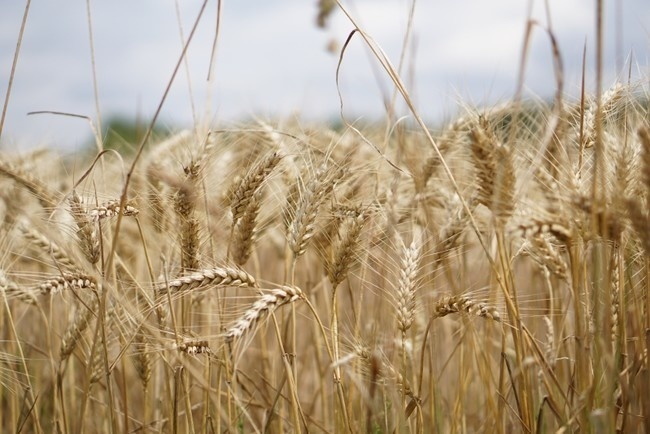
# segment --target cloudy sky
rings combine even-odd
[[[204,121],[214,125],[253,117],[276,118],[299,115],[306,120],[338,120],[339,102],[335,80],[337,56],[326,49],[333,44],[340,48],[353,26],[340,11],[334,13],[326,30],[316,27],[317,0],[222,0],[221,26],[212,81],[207,80],[216,22],[217,0],[209,0],[183,67],[162,110],[161,127],[177,128]],[[542,28],[549,25],[543,3],[521,0],[467,0],[445,1],[419,0],[415,6],[415,16],[403,74],[422,116],[434,123],[453,117],[460,104],[482,105],[512,98],[520,65],[524,33],[528,13],[540,24],[534,32],[526,65],[526,87],[529,94],[547,99],[555,89],[550,43]],[[0,143],[6,148],[46,145],[73,150],[86,143],[91,132],[87,122],[76,118],[48,115],[27,116],[28,112],[44,110],[67,112],[97,118],[93,86],[86,2],[82,0],[32,1]],[[203,0],[90,0],[101,120],[119,114],[133,119],[150,117],[159,103],[187,37],[201,7]],[[650,8],[645,0],[606,0],[605,83],[627,76],[627,63],[632,59],[634,79],[647,81],[650,49]],[[587,83],[594,90],[594,0],[549,0],[552,24],[564,62],[567,93],[576,95],[579,90],[583,46],[587,45]],[[359,39],[354,38],[343,60],[340,83],[346,119],[378,119],[384,114],[382,98],[393,90]],[[343,2],[396,65],[399,60],[411,2],[406,0],[349,0]],[[0,100],[4,102],[25,1],[5,0],[0,7]]]

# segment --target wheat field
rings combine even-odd
[[[344,122],[340,128],[297,120],[259,121],[227,127],[201,124],[163,136],[151,134],[156,117],[141,143],[117,151],[103,149],[101,136],[94,155],[65,157],[47,149],[0,154],[0,432],[67,433],[443,433],[650,432],[650,376],[647,369],[650,332],[650,98],[643,84],[615,82],[605,92],[572,100],[559,89],[552,102],[513,99],[491,107],[468,107],[449,124],[435,128],[422,123],[396,70],[358,25],[357,30],[412,112],[411,120],[359,125]],[[337,2],[319,2],[320,7],[343,7]]]
[[[649,408],[647,367],[648,291],[650,284],[650,135],[646,106],[632,88],[616,84],[603,97],[599,116],[594,98],[557,110],[544,106],[506,105],[469,113],[432,135],[436,149],[419,129],[406,127],[332,130],[321,126],[259,123],[232,130],[182,131],[148,145],[131,172],[129,157],[109,152],[87,161],[65,161],[44,151],[2,157],[2,288],[0,372],[3,431],[42,432],[592,432],[645,432]]]

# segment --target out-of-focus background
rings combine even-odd
[[[306,120],[340,122],[335,73],[340,48],[353,27],[344,15],[335,9],[323,27],[317,26],[318,0],[223,0],[221,23],[212,80],[207,80],[216,25],[217,0],[209,1],[184,65],[163,108],[159,129],[175,129],[203,122],[241,121],[255,117],[285,118],[297,115]],[[556,88],[549,39],[542,29],[549,24],[543,1],[497,0],[420,1],[415,4],[412,38],[407,48],[403,76],[423,117],[436,124],[451,118],[465,105],[493,104],[513,96],[522,59],[523,40],[528,16],[538,21],[525,65],[527,95],[549,100]],[[47,145],[73,152],[89,145],[92,133],[86,120],[50,115],[26,115],[30,112],[45,110],[73,113],[98,119],[93,88],[87,6],[83,0],[55,2],[33,1],[28,16],[0,145],[16,149]],[[104,126],[149,119],[156,109],[203,1],[196,0],[90,0],[99,100],[99,115]],[[628,78],[630,64],[632,80],[646,80],[650,39],[650,8],[645,0],[605,0],[605,85]],[[558,41],[565,70],[565,91],[571,95],[579,95],[583,48],[587,46],[587,90],[595,90],[595,1],[548,0],[551,24]],[[343,60],[340,85],[346,119],[380,120],[385,113],[383,97],[393,92],[389,82],[358,37],[354,39]],[[344,3],[397,66],[406,32],[411,2],[403,0],[358,0]],[[26,1],[12,0],[0,4],[0,101],[4,101]]]

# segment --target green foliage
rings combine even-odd
[[[116,150],[122,154],[127,155],[133,153],[143,138],[150,123],[139,119],[134,120],[130,118],[118,115],[110,118],[103,128],[103,141],[104,149],[111,149]],[[159,139],[168,135],[167,129],[159,127],[154,127],[151,136]]]

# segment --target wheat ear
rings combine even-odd
[[[60,359],[65,360],[70,356],[77,344],[81,336],[88,326],[91,318],[95,316],[95,312],[98,306],[96,297],[86,297],[87,304],[79,304],[74,317],[67,327],[61,340],[60,351]]]
[[[131,358],[137,374],[142,383],[144,389],[146,390],[151,379],[152,371],[152,364],[153,366],[151,355],[149,352],[149,345],[145,334],[142,330],[138,330],[135,335],[134,342],[137,349],[132,353]]]
[[[140,211],[131,205],[125,205],[123,211],[120,207],[120,200],[111,200],[105,203],[104,203],[97,207],[91,209],[88,213],[91,219],[96,222],[104,219],[113,217],[121,213],[124,216],[137,216]]]
[[[274,289],[260,297],[226,332],[224,336],[226,342],[231,342],[235,339],[239,338],[252,328],[257,323],[266,316],[270,314],[283,305],[291,303],[303,297],[302,291],[296,287],[284,286],[278,289]]]
[[[405,333],[412,325],[414,319],[415,307],[415,295],[417,288],[417,275],[420,258],[420,249],[415,239],[408,247],[404,246],[402,254],[399,282],[396,291],[396,305],[398,325],[399,330]]]
[[[17,225],[24,238],[37,247],[49,258],[53,260],[55,266],[67,269],[75,269],[79,268],[75,262],[59,245],[37,230],[29,227],[26,222],[22,222]]]
[[[85,208],[84,210],[82,199],[74,190],[69,200],[70,210],[72,216],[76,223],[78,228],[77,233],[79,244],[83,253],[91,264],[96,264],[100,258],[100,242],[98,236],[97,226],[89,217]]]
[[[327,274],[331,284],[335,288],[346,278],[350,267],[355,260],[359,244],[359,238],[367,216],[360,212],[355,216],[345,219],[339,230],[340,240],[334,247],[332,260],[327,265]]]
[[[273,152],[260,161],[239,183],[232,194],[231,207],[233,222],[234,226],[239,219],[243,217],[251,202],[264,181],[281,160],[283,156],[278,152]]]
[[[163,184],[161,180],[160,174],[163,169],[158,162],[152,161],[146,169],[146,176],[148,183],[147,196],[147,200],[150,205],[152,225],[155,231],[160,232],[164,231],[166,228],[167,214],[167,206],[164,191],[165,186]]]
[[[648,208],[650,208],[650,128],[643,127],[638,130],[638,136],[640,140],[641,144],[641,158],[642,162],[641,165],[642,175],[641,177],[646,189],[646,199],[649,203]]]
[[[92,276],[81,273],[67,273],[67,272],[60,275],[41,282],[36,288],[37,291],[44,295],[60,293],[68,289],[85,289],[96,290],[96,279]]]
[[[26,291],[23,289],[15,282],[5,275],[4,270],[0,269],[0,290],[9,298],[16,298],[21,301],[27,304],[36,304],[37,300],[35,295],[35,291]]]
[[[625,96],[625,88],[621,83],[616,83],[602,95],[600,107],[602,115],[602,119],[606,120],[609,115],[616,111],[619,102],[622,101]],[[594,100],[590,105],[588,109],[585,113],[584,122],[583,145],[586,149],[594,146],[596,137],[596,124],[598,121],[598,103]]]
[[[159,295],[163,293],[167,290],[171,292],[188,292],[200,287],[231,286],[240,286],[255,287],[257,286],[255,278],[239,268],[221,267],[201,270],[179,278],[170,281],[166,283],[161,281],[156,287],[156,291]]]
[[[257,192],[251,197],[245,210],[235,224],[232,235],[231,250],[231,257],[235,264],[242,266],[246,263],[250,256],[255,239],[256,231],[256,221],[260,208],[261,192]]]
[[[478,126],[470,132],[472,147],[473,163],[477,171],[478,183],[478,201],[489,208],[497,219],[507,219],[512,215],[514,206],[514,187],[515,183],[514,164],[511,149],[499,142],[496,136],[491,130],[486,119],[481,118]]]
[[[174,208],[179,219],[180,230],[179,235],[179,239],[181,250],[181,266],[184,271],[198,269],[199,267],[198,253],[199,243],[198,235],[199,231],[199,223],[195,216],[196,202],[196,194],[195,194],[199,168],[198,163],[192,162],[185,169],[187,179],[180,183],[174,199]]]
[[[16,182],[21,185],[33,194],[34,194],[44,208],[49,209],[57,208],[58,202],[58,194],[49,189],[42,181],[21,169],[7,162],[0,159],[0,173],[12,179]]]
[[[186,339],[176,345],[177,350],[183,353],[190,355],[207,354],[211,354],[212,351],[207,340],[193,339]]]
[[[473,316],[476,316],[496,321],[500,321],[500,315],[496,308],[489,306],[485,303],[481,302],[477,302],[470,298],[465,296],[445,296],[437,301],[434,306],[434,311],[433,318],[439,318],[451,314],[465,312]]]
[[[305,251],[310,240],[313,236],[315,231],[315,221],[320,207],[332,191],[337,177],[332,175],[325,164],[319,168],[314,176],[300,193],[300,198],[296,205],[294,216],[288,230],[288,243],[295,257],[301,256]]]

